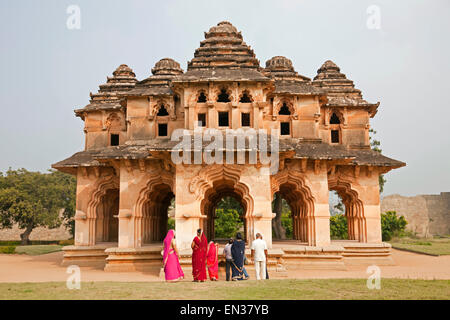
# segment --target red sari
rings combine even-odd
[[[211,241],[209,245],[208,251],[207,254],[207,264],[210,280],[214,280],[212,279],[218,280],[218,245]]]
[[[208,243],[206,237],[202,231],[201,237],[196,236],[193,241],[194,245],[192,256],[192,271],[194,280],[199,281],[204,281],[207,279],[206,270],[206,256]]]

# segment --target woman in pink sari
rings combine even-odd
[[[165,277],[166,282],[176,282],[184,278],[184,274],[181,268],[179,261],[179,253],[175,241],[175,231],[172,229],[168,231],[168,232],[164,240],[164,247],[163,258]]]
[[[204,282],[207,278],[206,271],[206,256],[208,243],[206,237],[200,228],[197,231],[197,236],[193,240],[191,247],[193,249],[192,258],[192,268],[193,278],[195,282],[200,281]]]
[[[211,241],[208,248],[207,255],[207,264],[209,276],[211,281],[217,281],[218,279],[218,244],[217,244],[212,241]]]

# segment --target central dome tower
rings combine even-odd
[[[259,60],[257,60],[253,51],[243,40],[242,34],[229,22],[224,21],[210,28],[208,32],[205,32],[205,40],[201,41],[200,46],[194,53],[194,57],[188,64],[188,70],[191,70],[207,68],[246,68],[259,69],[260,67]]]

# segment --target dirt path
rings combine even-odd
[[[15,255],[4,255],[0,254],[0,282],[35,282],[66,281],[69,275],[66,272],[66,268],[60,266],[62,259],[63,252],[57,252],[39,256]],[[392,249],[392,256],[396,264],[395,266],[380,266],[381,272],[381,277],[388,278],[430,279],[450,279],[450,256],[435,257],[402,251]],[[149,274],[137,272],[129,273],[117,273],[105,272],[101,269],[87,268],[82,268],[81,277],[81,281],[128,281],[132,282],[145,281],[160,281],[159,277]],[[318,278],[367,278],[366,266],[348,266],[348,270],[344,271],[324,270],[310,270],[288,271],[288,278],[309,279]]]

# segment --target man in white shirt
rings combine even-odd
[[[262,235],[259,233],[256,234],[256,238],[252,243],[251,252],[253,261],[254,261],[256,273],[256,278],[257,280],[266,279],[266,264],[268,251],[267,250],[267,246],[266,242],[262,239]]]

